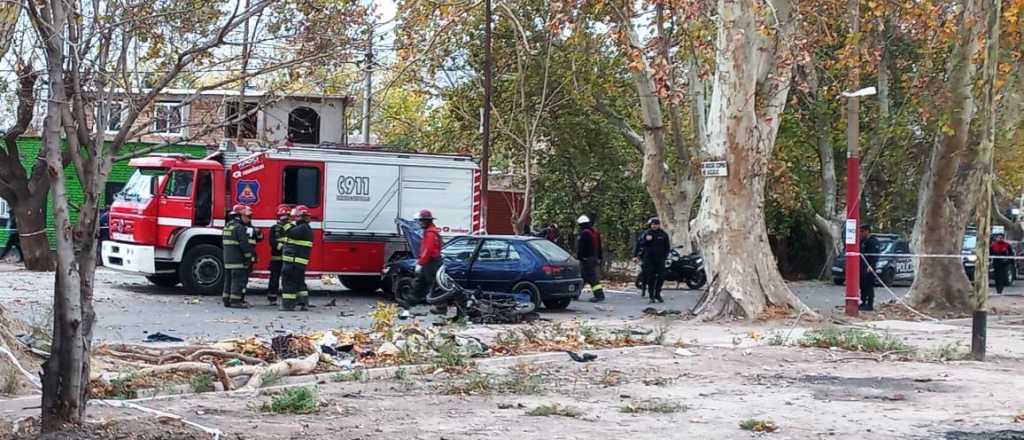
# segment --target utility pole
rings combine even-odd
[[[484,49],[485,53],[483,86],[484,90],[482,125],[482,133],[483,141],[480,165],[481,169],[481,224],[486,232],[488,208],[487,203],[489,168],[489,160],[491,144],[490,116],[491,112],[493,64],[492,53],[492,0],[484,0],[485,16]]]
[[[368,146],[371,142],[370,135],[371,104],[372,92],[372,75],[373,53],[373,27],[372,23],[368,30],[367,46],[365,54],[365,84],[363,106],[363,113],[362,130],[364,146]]]
[[[863,257],[859,253],[860,249],[859,228],[860,214],[859,210],[860,190],[859,119],[859,99],[856,92],[847,97],[847,140],[848,146],[847,169],[847,192],[846,196],[847,218],[845,229],[846,262],[845,267],[845,312],[847,316],[857,316],[859,312],[860,262]],[[849,72],[849,90],[853,91],[859,88],[860,78],[859,37],[859,0],[849,0],[848,5],[850,17],[850,33],[855,42],[856,47],[850,53],[853,58]]]
[[[1001,0],[986,0],[981,10],[986,13],[986,42],[982,74],[982,101],[979,115],[983,128],[983,137],[979,146],[979,164],[982,171],[981,192],[976,212],[977,216],[977,237],[976,254],[977,260],[974,276],[974,310],[972,316],[972,338],[971,351],[975,360],[984,361],[986,354],[987,332],[987,301],[989,285],[988,269],[990,264],[991,208],[992,197],[994,133],[995,129],[995,86],[998,62],[1001,7]]]

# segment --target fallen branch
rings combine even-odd
[[[197,351],[186,357],[186,360],[193,361],[203,356],[214,356],[223,359],[238,359],[243,362],[255,365],[264,365],[267,363],[261,359],[241,354],[212,349],[205,349]]]
[[[261,387],[268,377],[276,378],[306,374],[310,373],[316,368],[319,358],[319,353],[314,353],[304,358],[298,359],[287,359],[264,368],[252,375],[246,385],[241,388],[241,390],[254,390]]]

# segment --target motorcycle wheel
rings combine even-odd
[[[705,271],[701,270],[692,277],[686,279],[685,282],[691,290],[696,290],[702,288],[706,283],[706,275]]]

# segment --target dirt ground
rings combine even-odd
[[[762,345],[749,348],[692,346],[679,353],[675,347],[639,347],[616,353],[596,352],[599,358],[589,363],[574,362],[564,353],[537,354],[520,361],[506,358],[480,361],[473,371],[403,375],[341,382],[327,380],[315,385],[321,402],[318,413],[306,415],[270,415],[257,408],[281,390],[264,390],[260,395],[215,393],[138,402],[148,408],[175,414],[200,425],[222,431],[224,439],[365,439],[576,439],[609,438],[652,439],[675,438],[730,439],[764,436],[781,439],[862,438],[1024,439],[1024,424],[1013,421],[1024,409],[1024,396],[1020,392],[1024,360],[998,357],[987,362],[947,362],[877,361],[864,354],[825,349]],[[107,436],[74,435],[63,438],[190,439],[212,437],[173,420],[94,404],[89,417],[106,422]],[[740,423],[748,419],[770,421],[779,428],[774,434],[741,431]],[[526,413],[556,404],[565,415],[530,416]]]

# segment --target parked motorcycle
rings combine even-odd
[[[669,257],[666,261],[665,282],[672,281],[678,283],[684,283],[692,290],[700,289],[705,285],[707,281],[703,258],[699,253],[695,252],[689,255],[682,255],[674,248],[670,253]],[[637,277],[635,284],[638,289],[643,289],[643,271],[641,270]]]

